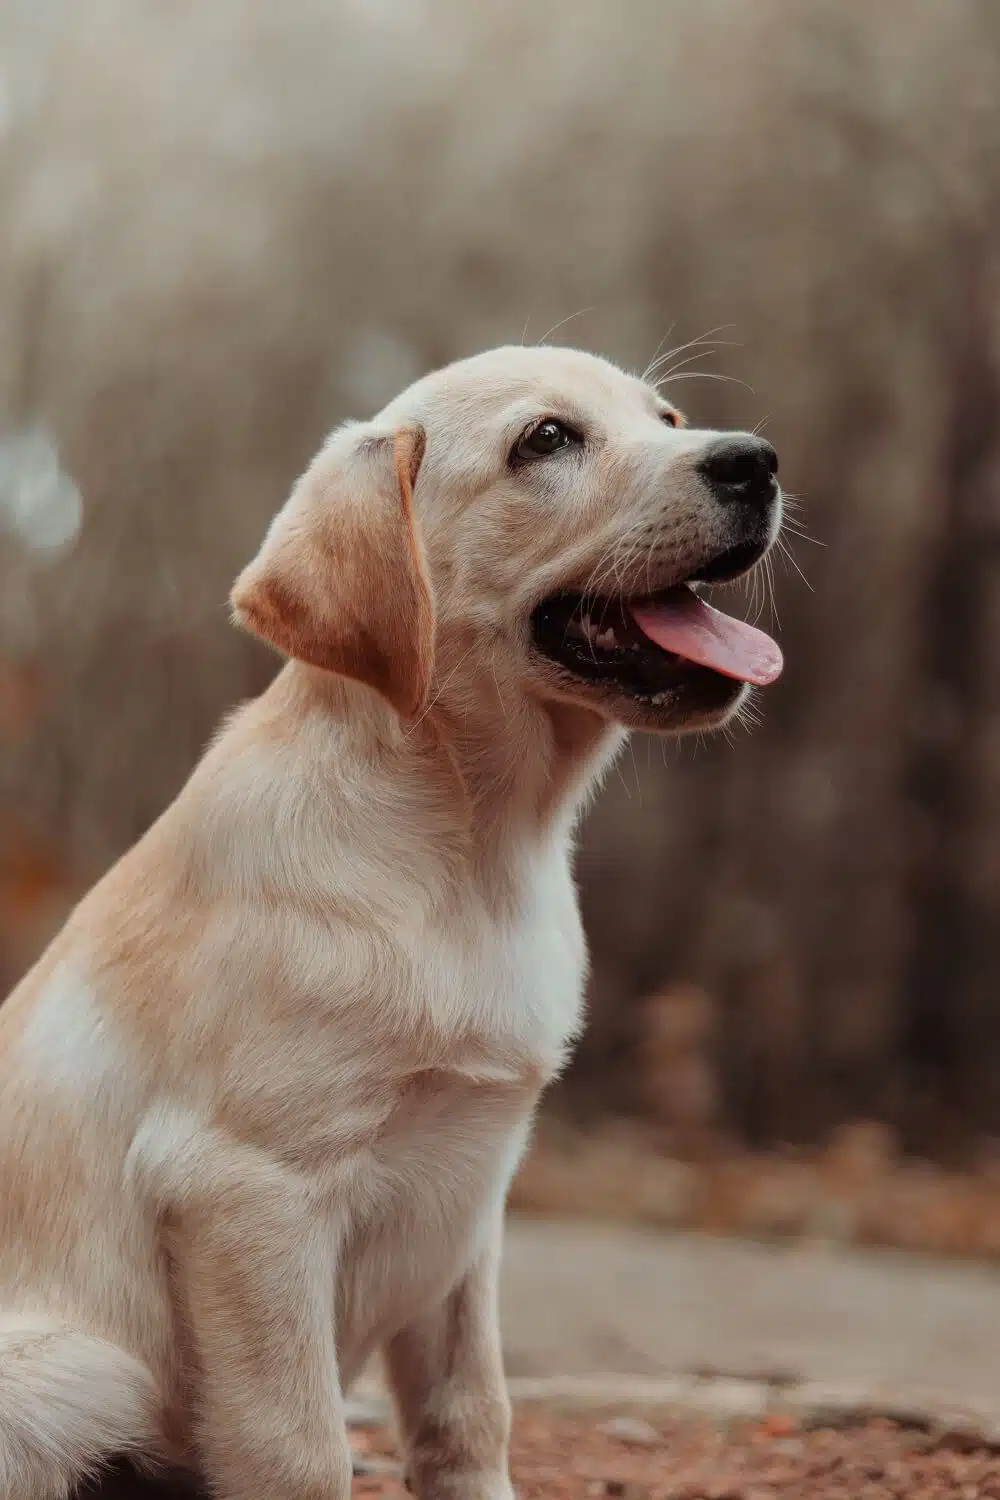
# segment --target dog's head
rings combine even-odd
[[[735,710],[751,683],[773,682],[781,670],[781,652],[765,634],[709,608],[697,595],[697,585],[734,579],[758,564],[778,535],[782,508],[774,450],[758,436],[690,429],[655,389],[594,356],[568,349],[509,347],[454,364],[415,383],[369,424],[351,424],[334,433],[274,522],[259,554],[233,588],[238,621],[285,653],[372,686],[406,718],[420,714],[459,662],[470,663],[501,691],[581,704],[624,726],[671,733],[720,724]]]

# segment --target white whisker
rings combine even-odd
[[[711,349],[699,349],[670,367],[665,371],[657,375],[654,383],[657,388],[667,383],[674,374],[704,358],[714,357],[715,351]]]
[[[724,324],[711,329],[704,334],[675,347],[661,355],[657,354],[651,362],[643,378],[649,380],[657,370],[679,354],[696,348],[737,347],[736,341],[720,339],[715,336],[734,325]]]
[[[750,394],[755,394],[754,388],[746,381],[740,378],[720,373],[694,371],[675,374],[660,379],[655,383],[657,387],[683,380],[698,379],[713,380],[742,385]]]
[[[647,381],[654,367],[662,349],[667,340],[670,336],[676,324],[672,322],[663,336],[657,345],[652,357],[639,378],[643,382]]]
[[[813,588],[802,569],[795,558],[788,544],[783,537],[778,537],[777,544],[781,555],[788,561],[798,574],[800,578],[810,592],[814,592]]]
[[[585,315],[590,312],[595,310],[596,305],[592,305],[580,309],[564,318],[549,328],[537,342],[537,347],[543,346],[548,339],[556,332],[572,321]]]

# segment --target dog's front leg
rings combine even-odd
[[[350,1500],[352,1470],[334,1336],[335,1269],[328,1224],[318,1223],[301,1197],[275,1172],[239,1187],[234,1183],[210,1211],[179,1216],[176,1263],[179,1287],[194,1349],[196,1371],[193,1407],[200,1462],[213,1496],[229,1500]]]
[[[498,1213],[488,1246],[478,1255],[444,1302],[400,1332],[387,1346],[385,1354],[388,1377],[397,1409],[406,1456],[407,1484],[419,1500],[513,1500],[508,1467],[510,1412],[503,1369],[497,1310],[497,1281],[502,1235],[502,1216]]]

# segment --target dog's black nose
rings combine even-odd
[[[722,502],[759,501],[769,498],[775,490],[778,461],[776,451],[770,443],[760,437],[740,435],[722,437],[712,443],[701,458],[698,468]]]

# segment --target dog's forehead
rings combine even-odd
[[[564,348],[507,346],[459,361],[421,378],[390,403],[381,414],[383,421],[416,420],[428,427],[502,417],[506,410],[531,403],[541,412],[551,409],[557,416],[562,405],[597,411],[617,405],[632,409],[648,409],[655,399],[649,387],[604,359],[581,351]]]

